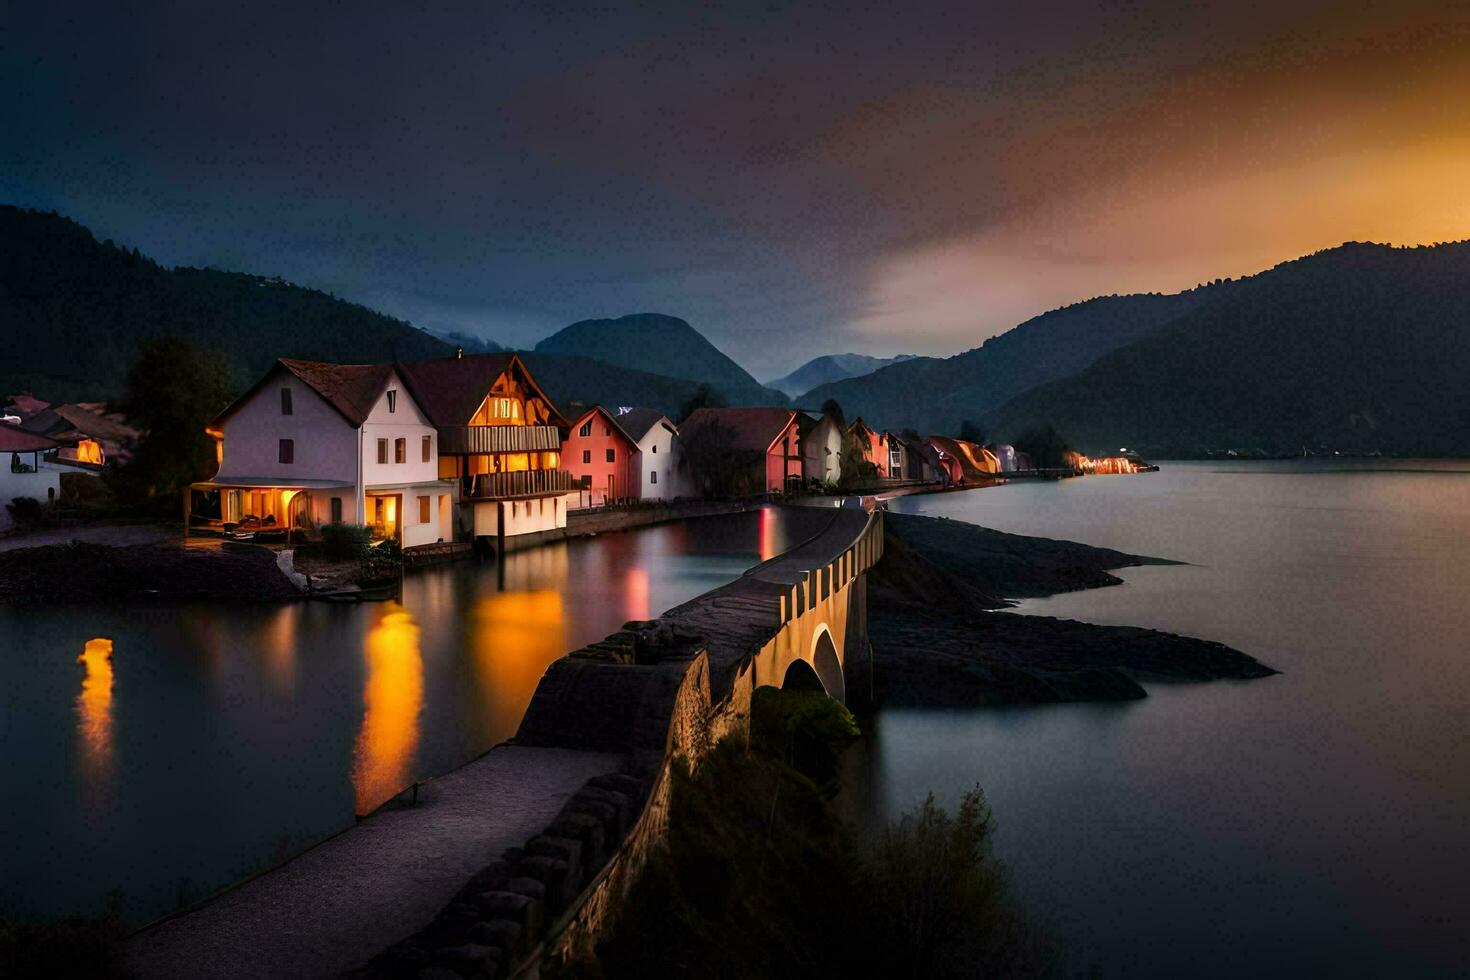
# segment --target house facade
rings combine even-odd
[[[44,456],[57,450],[58,444],[47,437],[26,431],[11,423],[0,423],[0,531],[10,528],[13,522],[8,506],[17,498],[29,498],[45,504],[56,499],[60,493],[60,479],[63,468],[46,460]]]
[[[186,490],[186,519],[189,526],[229,529],[281,530],[337,523],[366,524],[377,540],[393,538],[406,547],[453,540],[453,485],[438,478],[437,432],[393,365],[346,365],[282,358],[260,381],[211,421],[206,431],[215,438],[218,467],[215,477]]]
[[[598,506],[620,500],[637,499],[641,491],[638,443],[621,425],[611,411],[599,405],[594,406],[572,421],[569,434],[562,446],[563,467],[577,480],[578,492],[577,505],[583,507]]]
[[[498,540],[565,527],[568,504],[574,504],[578,483],[562,464],[562,445],[570,427],[518,356],[510,352],[439,358],[396,366],[438,435],[437,475],[456,489],[457,525],[465,536]]]
[[[859,416],[849,427],[849,434],[857,443],[867,461],[872,464],[879,478],[887,478],[889,471],[888,444],[884,434],[871,428]]]
[[[827,484],[837,484],[841,478],[841,456],[843,445],[844,427],[838,419],[826,412],[814,420],[808,418],[801,435],[803,477],[807,480]]]
[[[635,442],[638,450],[636,460],[638,491],[636,495],[641,500],[666,500],[676,496],[674,455],[678,430],[672,421],[655,409],[632,407],[617,409],[614,416],[619,425]]]
[[[796,412],[780,408],[700,408],[679,426],[679,467],[681,495],[697,496],[746,495],[783,491],[799,484],[804,472]]]

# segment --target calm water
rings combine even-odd
[[[1103,623],[1140,625],[1221,640],[1286,672],[1257,682],[1149,686],[1150,698],[1136,703],[952,712],[884,711],[878,720],[871,764],[878,812],[895,815],[932,790],[947,803],[978,782],[998,817],[997,847],[1024,902],[1067,944],[1073,968],[1097,967],[1103,975],[1462,975],[1470,971],[1470,480],[1470,464],[1384,463],[1369,465],[1168,464],[1160,473],[1010,486],[895,502],[898,509],[1188,561],[1194,565],[1124,570],[1125,586],[1027,602],[1023,611]]]
[[[756,561],[785,549],[800,517],[770,511],[670,525],[550,546],[510,557],[500,566],[453,565],[408,576],[401,604],[54,608],[0,613],[0,915],[43,916],[100,911],[109,892],[121,893],[129,921],[143,922],[184,902],[198,900],[345,827],[415,780],[446,772],[512,735],[547,664],[568,651],[733,579]]]

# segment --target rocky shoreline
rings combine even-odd
[[[119,546],[75,542],[0,552],[0,604],[25,605],[51,603],[109,601],[140,602],[192,600],[219,602],[264,602],[297,599],[302,594],[283,573],[273,552],[254,546],[221,542],[205,547],[186,547],[177,543]]]
[[[1107,626],[996,611],[1012,605],[1011,599],[1121,584],[1108,570],[1141,565],[1177,563],[1069,542],[1008,534],[952,520],[889,514],[884,561],[870,573],[869,631],[874,650],[876,701],[885,706],[950,706],[1128,700],[1147,696],[1140,680],[1196,681],[1261,678],[1277,672],[1249,656],[1220,643],[1135,627]]]

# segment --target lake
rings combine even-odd
[[[513,735],[548,663],[634,619],[646,619],[732,579],[805,536],[800,515],[765,510],[580,539],[511,555],[497,565],[454,564],[407,575],[401,603],[55,607],[0,610],[0,916],[33,917],[99,913],[117,892],[127,921],[136,925],[217,891],[345,828],[413,782],[451,770]]]
[[[947,805],[976,783],[984,789],[998,821],[994,845],[1026,907],[1065,945],[1069,967],[1108,976],[1347,975],[1434,976],[1470,972],[1470,477],[1467,462],[1307,461],[1300,463],[1170,463],[1158,473],[1037,482],[893,501],[894,510],[960,519],[1007,531],[1072,540],[1192,563],[1121,570],[1122,586],[1024,602],[1021,612],[1165,630],[1223,641],[1284,672],[1260,681],[1146,685],[1151,696],[1139,702],[952,711],[884,710],[879,714],[867,764],[877,816],[894,816],[932,792]]]

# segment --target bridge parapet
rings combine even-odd
[[[870,664],[866,630],[865,572],[883,556],[883,514],[834,508],[821,529],[791,549],[753,568],[737,580],[672,609],[656,620],[629,622],[623,630],[555,661],[543,676],[514,741],[520,744],[625,752],[625,773],[591,780],[547,830],[485,869],[424,931],[376,958],[363,976],[409,976],[432,959],[449,955],[494,960],[500,975],[533,976],[541,965],[576,960],[590,951],[668,828],[674,764],[697,765],[719,738],[741,729],[748,719],[751,694],[762,683],[783,684],[787,668],[798,659],[811,663],[829,694],[841,698],[861,689],[859,662]],[[822,675],[834,664],[840,676]]]

